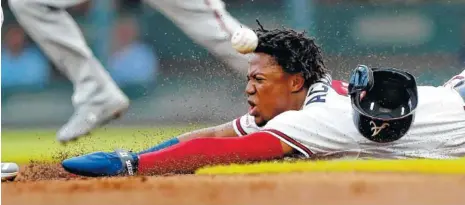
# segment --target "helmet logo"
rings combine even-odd
[[[378,135],[380,131],[381,132],[384,128],[386,128],[390,126],[389,123],[383,122],[381,126],[378,127],[375,123],[374,121],[370,121],[370,125],[372,126],[371,131],[373,131],[373,134],[371,135],[372,137]]]

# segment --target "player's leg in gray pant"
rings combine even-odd
[[[57,139],[62,142],[66,142],[88,133],[93,129],[104,124],[126,110],[129,105],[129,100],[111,78],[100,62],[96,58],[88,46],[77,24],[72,18],[64,9],[82,2],[86,0],[9,0],[10,7],[19,22],[24,28],[32,39],[41,47],[44,52],[64,75],[66,75],[74,85],[74,93],[72,99],[73,104],[75,107],[75,112],[68,122],[63,126],[57,134]]]
[[[207,48],[212,53],[235,70],[243,74],[247,73],[248,63],[247,58],[232,48],[230,41],[232,35],[236,30],[242,26],[239,22],[228,13],[225,9],[224,3],[220,0],[144,0],[151,6],[159,10],[170,19],[193,40],[197,43]]]

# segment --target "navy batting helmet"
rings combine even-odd
[[[361,134],[370,140],[382,143],[396,141],[406,134],[414,120],[414,115],[418,102],[417,87],[415,79],[410,73],[393,68],[370,68],[364,65],[358,65],[351,75],[348,89],[354,111],[353,115],[355,125]]]

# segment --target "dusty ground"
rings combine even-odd
[[[465,204],[465,176],[416,175],[412,174],[406,174],[322,173],[303,173],[272,175],[233,176],[196,176],[192,175],[156,177],[106,178],[95,179],[71,177],[60,170],[57,166],[43,165],[30,165],[15,182],[2,183],[2,204],[27,205],[49,205],[58,204],[73,205],[77,204],[84,205],[155,204],[172,205],[240,205],[244,204],[265,205],[303,204],[348,205],[383,205],[387,204],[420,205],[428,205]]]

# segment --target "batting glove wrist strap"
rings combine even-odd
[[[120,174],[126,175],[133,176],[136,174],[138,165],[138,156],[135,154],[129,151],[127,151],[120,149],[118,149],[114,151],[116,152],[116,153],[119,157],[121,161],[124,168],[122,173]]]

